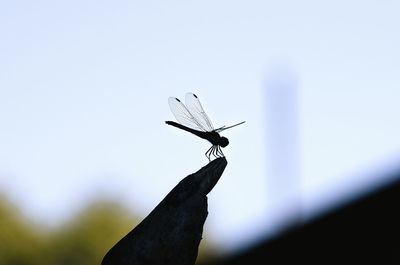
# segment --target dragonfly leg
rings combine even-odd
[[[206,151],[205,156],[209,159],[207,160],[211,161],[210,156],[211,158],[211,154],[213,150],[214,146],[212,146]]]
[[[208,155],[209,161],[211,161],[211,157],[214,151],[214,147],[215,148],[213,145],[210,149],[209,156]]]
[[[215,156],[213,157],[218,158],[218,155],[217,150],[218,146],[217,145],[213,145],[209,150],[208,156],[206,156],[210,159],[208,160],[211,161],[211,156]]]
[[[217,146],[214,145],[212,150],[212,154],[215,158],[216,156],[215,154]]]
[[[218,150],[219,146],[216,145],[214,151],[214,155],[217,159],[219,157]]]
[[[212,154],[215,158],[215,146],[213,146],[212,149],[211,156]]]
[[[217,148],[217,153],[222,157],[224,157],[224,155],[221,148],[220,147],[219,145]]]
[[[217,150],[218,146],[216,145],[214,145],[213,154],[214,157],[217,158],[218,158],[217,154]]]
[[[212,152],[214,157],[218,157],[215,155],[215,153],[217,150],[217,146],[214,145],[213,152]]]

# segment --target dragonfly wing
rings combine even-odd
[[[191,93],[187,93],[186,96],[185,100],[186,106],[190,113],[201,126],[207,131],[212,131],[215,129],[214,128],[209,118],[205,112],[198,98],[195,94]]]
[[[180,100],[174,97],[170,97],[168,100],[171,111],[179,123],[187,127],[191,128],[195,130],[207,131],[197,120]]]
[[[219,128],[215,129],[215,131],[219,133],[227,129],[240,125],[246,122],[244,121],[239,123],[238,123],[231,126],[223,126]]]

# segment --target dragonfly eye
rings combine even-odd
[[[229,143],[228,139],[225,137],[221,137],[220,144],[221,147],[226,147]]]

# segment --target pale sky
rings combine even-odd
[[[184,177],[208,163],[203,153],[210,147],[208,143],[163,124],[165,120],[174,120],[167,103],[169,95],[183,99],[187,91],[197,93],[216,128],[246,120],[246,124],[223,133],[231,142],[224,150],[229,163],[220,181],[209,196],[209,214],[204,235],[228,252],[262,234],[273,234],[282,211],[274,202],[268,166],[276,161],[268,160],[268,125],[266,121],[267,102],[265,84],[274,73],[282,71],[295,81],[298,97],[299,186],[295,188],[306,216],[310,216],[354,194],[382,182],[380,172],[389,170],[400,159],[400,105],[397,101],[400,97],[400,22],[398,1],[76,1],[4,1],[0,3],[0,191],[13,199],[29,217],[51,224],[57,224],[83,207],[88,200],[101,196],[119,199],[136,212],[144,216]]]

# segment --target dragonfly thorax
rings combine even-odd
[[[220,136],[220,134],[215,131],[210,131],[212,132],[201,132],[198,136],[208,140],[211,144],[220,146],[221,147],[226,147],[229,143],[228,139],[225,137]]]

